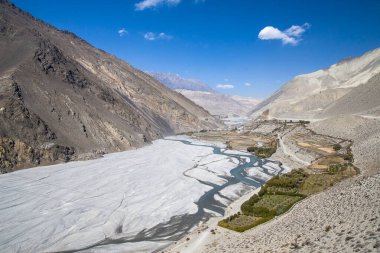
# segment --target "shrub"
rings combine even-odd
[[[229,224],[226,220],[222,220],[218,222],[218,224],[221,228],[222,227],[233,230],[237,232],[243,232],[254,227],[266,222],[270,220],[272,218],[262,218],[258,220],[249,225],[240,227],[241,226],[233,226]]]
[[[247,150],[249,152],[255,152],[255,147],[251,146],[253,147],[248,147]]]
[[[296,177],[289,177],[284,176],[280,177],[275,177],[270,180],[267,182],[267,186],[274,186],[288,188],[296,188],[299,186],[300,178]]]
[[[260,147],[256,149],[255,154],[259,157],[263,158],[267,158],[271,156],[272,154],[276,152],[276,148],[266,147]]]
[[[333,164],[329,166],[328,169],[328,173],[331,174],[335,174],[339,172],[340,170],[341,172],[342,166],[343,165],[337,164]]]
[[[352,162],[353,160],[353,155],[351,153],[347,153],[349,154],[346,154],[343,156],[344,160]]]
[[[248,147],[247,150],[249,152],[254,152],[256,156],[260,157],[261,158],[267,158],[274,154],[276,152],[276,148],[272,147],[257,147],[251,146],[253,147]]]
[[[235,214],[230,216],[227,218],[228,223],[229,222],[230,222],[237,218],[238,216],[239,218],[239,214]]]
[[[259,198],[260,197],[264,196],[267,192],[267,185],[263,185],[265,186],[262,186],[258,194]]]
[[[253,213],[253,204],[249,203],[249,201],[244,202],[241,206],[241,210],[243,214],[250,215]]]
[[[249,199],[249,203],[253,205],[253,204],[257,203],[260,199],[258,195],[254,194],[256,195],[254,195]]]
[[[256,216],[266,218],[273,217],[277,215],[276,211],[272,210],[269,210],[268,208],[260,206],[256,207],[257,206],[253,206],[252,210],[252,214]]]

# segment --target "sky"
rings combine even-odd
[[[118,0],[99,1],[75,0],[55,1],[47,0],[12,0],[14,4],[35,16],[61,29],[73,32],[95,46],[115,55],[142,70],[178,74],[186,78],[198,79],[208,84],[217,91],[228,94],[247,96],[263,99],[267,97],[295,76],[325,68],[345,58],[358,56],[370,50],[380,47],[380,0],[374,0],[264,0]]]

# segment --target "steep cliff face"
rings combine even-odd
[[[280,118],[316,119],[340,115],[340,114],[365,113],[373,107],[380,106],[380,100],[375,98],[378,93],[380,66],[380,49],[376,49],[359,57],[343,61],[328,68],[308,74],[298,76],[286,84],[270,97],[258,105],[252,113],[252,117],[256,117],[265,112],[269,117]],[[366,93],[369,95],[367,99],[362,95],[360,99],[354,94],[361,94]],[[362,106],[364,102],[367,106]]]
[[[221,125],[203,109],[181,95],[172,91],[148,75],[134,68],[127,63],[101,50],[95,48],[70,32],[61,31],[41,21],[22,11],[7,1],[3,0],[0,3],[0,122],[0,167],[4,172],[16,168],[79,158],[96,153],[118,151],[141,146],[155,139],[179,132],[213,128]]]

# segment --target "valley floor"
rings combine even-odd
[[[367,119],[360,117],[344,116],[333,119],[313,123],[308,127],[319,133],[344,138],[348,138],[354,141],[352,149],[354,156],[354,164],[361,169],[361,174],[353,178],[344,181],[325,191],[310,197],[299,203],[286,213],[268,222],[243,233],[238,233],[218,227],[216,223],[210,224],[208,228],[191,234],[166,250],[166,252],[248,252],[380,252],[380,159],[379,155],[380,149],[380,121],[376,119]],[[272,157],[293,168],[301,167],[309,162],[298,150],[294,149],[288,139],[284,135],[285,143]],[[241,201],[237,207],[245,201]]]
[[[0,192],[2,197],[0,201],[0,252],[68,252],[81,250],[85,252],[151,252],[166,246],[182,237],[197,225],[214,216],[221,217],[224,212],[224,207],[247,192],[255,189],[272,176],[284,171],[284,168],[273,162],[256,158],[248,153],[226,150],[222,144],[196,141],[184,136],[178,136],[155,141],[152,145],[140,149],[106,155],[101,159],[73,162],[18,171],[0,176]]]
[[[312,123],[309,128],[318,133],[343,138],[350,138],[353,142],[352,150],[355,159],[354,164],[362,170],[360,175],[344,181],[325,191],[307,198],[283,215],[243,233],[237,233],[216,226],[219,220],[237,212],[242,204],[270,177],[310,163],[315,157],[299,148],[299,144],[289,134],[302,136],[304,130],[292,132],[294,128],[279,135],[281,145],[271,159],[282,161],[285,167],[269,160],[259,159],[249,153],[224,149],[225,145],[215,139],[207,142],[191,139],[185,136],[178,136],[155,141],[152,145],[136,150],[110,154],[100,159],[74,162],[19,171],[0,176],[0,189],[2,197],[0,203],[0,252],[68,252],[80,250],[84,252],[235,252],[377,252],[380,248],[380,163],[378,154],[380,149],[380,127],[378,119],[368,119],[360,117],[350,117]],[[253,132],[272,136],[278,126],[265,125],[255,126]],[[231,146],[245,147],[244,138],[229,142]],[[260,143],[273,141],[257,135]]]

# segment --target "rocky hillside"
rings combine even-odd
[[[250,97],[232,96],[219,93],[214,90],[205,83],[197,80],[184,78],[176,74],[171,74],[152,72],[147,73],[168,87],[180,93],[197,104],[204,108],[213,115],[218,116],[233,116],[246,117],[249,112],[252,111],[259,102],[259,100]]]
[[[219,123],[205,110],[178,93],[170,90],[150,76],[134,68],[127,63],[101,50],[95,48],[70,32],[61,31],[29,15],[5,0],[0,0],[0,160],[0,168],[3,173],[17,168],[87,157],[99,153],[117,151],[141,146],[157,138],[179,132],[217,127]]]
[[[306,119],[320,119],[345,114],[358,114],[363,115],[372,114],[376,112],[378,116],[380,103],[379,97],[380,89],[380,49],[376,49],[357,58],[345,60],[326,69],[321,70],[308,74],[298,76],[286,84],[269,98],[258,105],[256,109],[251,113],[252,117],[256,117],[263,114],[268,117],[283,118]]]

